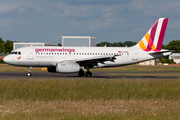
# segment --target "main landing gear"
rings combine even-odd
[[[29,67],[29,69],[27,75],[28,77],[32,76],[31,69],[32,71],[32,67]]]
[[[85,74],[84,71],[85,70],[81,69],[80,70],[78,73],[79,78],[80,77],[84,77],[84,75],[87,77],[92,77],[92,72],[91,72],[88,70]]]
[[[88,71],[86,73],[86,77],[92,77],[92,72]]]

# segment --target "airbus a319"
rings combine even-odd
[[[166,29],[168,21],[168,18],[159,18],[155,23],[139,42],[135,46],[129,47],[53,47],[47,46],[41,47],[43,46],[36,47],[38,46],[25,47],[12,51],[12,53],[4,58],[4,62],[8,64],[17,66],[28,67],[29,69],[27,76],[31,76],[32,75],[31,71],[32,67],[47,67],[48,72],[61,73],[78,73],[78,76],[93,76],[89,69],[95,68],[112,67],[128,65],[137,63],[166,56],[171,54],[171,51],[167,50],[161,49]],[[85,74],[84,70],[87,70]]]

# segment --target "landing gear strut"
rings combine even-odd
[[[85,68],[87,71],[85,75],[87,76],[85,77],[92,77],[92,72],[89,71],[90,67],[89,66],[85,66]]]
[[[33,75],[31,73],[32,67],[29,67],[29,69],[27,75],[29,77]]]

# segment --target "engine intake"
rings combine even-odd
[[[67,62],[63,62],[61,63],[57,63],[56,66],[56,72],[63,73],[72,73],[79,72],[80,68],[79,64],[75,63]]]

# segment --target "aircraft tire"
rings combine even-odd
[[[86,72],[86,77],[92,77],[92,72]]]
[[[27,74],[28,77],[32,76],[32,75],[29,71]]]
[[[85,71],[81,70],[78,72],[78,76],[80,77],[84,77],[84,72]]]

